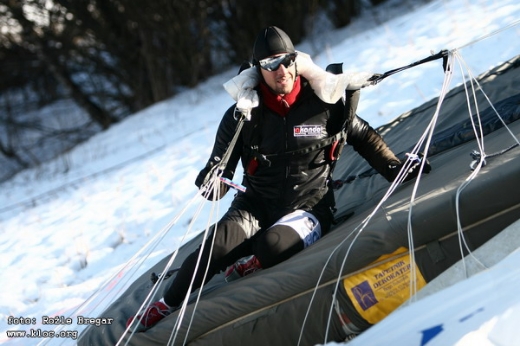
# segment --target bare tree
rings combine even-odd
[[[16,43],[38,57],[51,72],[58,81],[69,91],[70,95],[90,116],[95,121],[103,128],[108,128],[116,119],[102,107],[96,103],[90,95],[82,90],[82,86],[74,79],[69,66],[74,53],[74,47],[71,47],[70,32],[64,24],[63,26],[64,19],[61,11],[45,8],[46,1],[33,1],[32,5],[35,12],[41,11],[48,21],[45,25],[39,25],[34,21],[29,19],[27,11],[23,9],[24,4],[20,1],[14,0],[1,0],[9,9],[13,19],[20,25],[22,32],[22,38],[17,42],[12,42],[12,44]]]
[[[0,60],[0,154],[20,167],[26,167],[36,163],[41,155],[31,155],[31,150],[46,139],[53,140],[61,137],[53,130],[46,129],[37,121],[29,123],[17,117],[25,111],[17,106],[15,100],[2,101],[2,96],[11,93],[25,93],[38,95],[35,103],[43,104],[65,97],[73,99],[100,129],[106,129],[129,114],[172,96],[184,87],[192,87],[211,76],[250,58],[252,44],[259,29],[268,25],[279,26],[288,33],[296,45],[308,32],[308,18],[319,11],[325,11],[336,26],[345,26],[358,11],[361,0],[304,0],[300,1],[290,0],[153,0],[145,3],[140,0],[0,0]],[[84,127],[79,124],[62,130],[67,141],[83,140],[90,133],[80,134]],[[41,137],[30,146],[23,146],[24,131],[39,132]],[[384,0],[370,0],[374,3]]]

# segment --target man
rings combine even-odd
[[[240,259],[250,255],[245,269],[269,268],[283,261],[312,244],[329,231],[333,218],[334,197],[330,185],[332,169],[345,140],[382,175],[391,182],[396,176],[402,164],[375,131],[355,114],[359,94],[358,90],[345,90],[346,83],[343,74],[334,80],[333,75],[320,69],[301,53],[296,52],[288,35],[277,27],[269,27],[262,30],[256,39],[253,50],[253,67],[248,74],[260,77],[253,84],[259,83],[254,89],[259,98],[258,105],[250,109],[250,121],[245,121],[238,138],[232,147],[226,167],[219,166],[237,129],[236,104],[227,110],[219,126],[210,159],[196,179],[196,186],[205,189],[208,198],[220,198],[227,189],[224,185],[221,192],[206,189],[215,167],[219,167],[223,177],[231,179],[240,159],[244,169],[243,185],[246,190],[238,192],[227,212],[212,230],[207,243],[186,258],[163,299],[150,305],[138,319],[138,329],[149,328],[166,316],[185,299],[194,274],[193,290],[201,286],[206,268],[209,264],[206,281]],[[195,270],[201,250],[202,254],[197,272]],[[408,174],[410,178],[418,174],[416,170]],[[326,90],[332,84],[332,93]],[[337,94],[338,85],[343,86]],[[130,317],[128,324],[134,321]]]

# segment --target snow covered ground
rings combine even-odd
[[[198,193],[193,180],[207,160],[220,117],[233,102],[221,86],[236,73],[234,69],[170,99],[145,109],[58,158],[38,168],[22,172],[0,186],[0,343],[27,345],[42,343],[73,344],[74,333],[85,328],[74,319],[70,325],[61,325],[63,331],[71,331],[70,338],[9,338],[6,331],[53,330],[55,325],[44,325],[44,316],[67,316],[80,306],[82,315],[95,317],[119,291],[152,264],[179,246],[195,211],[195,206],[189,208],[148,256],[140,256],[145,263],[135,271],[128,267],[120,273],[124,265],[155,235],[161,232],[173,217]],[[473,74],[477,75],[519,54],[520,50],[520,4],[515,0],[436,0],[397,16],[394,0],[384,5],[376,15],[367,14],[345,29],[324,32],[297,46],[298,50],[310,53],[317,64],[323,67],[332,62],[344,62],[344,70],[382,72],[408,64],[444,49],[458,49]],[[363,91],[358,114],[376,127],[438,95],[443,79],[441,62],[436,60],[390,77],[379,84]],[[205,227],[207,217],[202,216],[193,226],[188,238]],[[232,197],[230,193],[222,202],[219,213],[224,212]],[[81,305],[99,289],[95,300]],[[391,14],[393,18],[378,25],[380,19]],[[454,82],[460,83],[463,77],[455,72]]]

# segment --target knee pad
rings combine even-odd
[[[293,230],[303,242],[304,248],[308,247],[321,238],[322,234],[321,230],[321,226],[317,218],[312,214],[306,211],[300,210],[296,210],[280,219],[268,229],[268,231],[276,227],[284,227]]]
[[[263,268],[272,266],[283,261],[317,241],[321,236],[321,227],[319,222],[315,216],[308,212],[298,210],[283,217],[265,231],[255,244],[255,252]]]

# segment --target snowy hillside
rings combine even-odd
[[[25,338],[8,338],[6,331],[36,329],[53,330],[54,326],[42,325],[42,316],[65,316],[83,303],[118,271],[198,193],[193,181],[210,154],[216,128],[224,111],[233,103],[221,85],[237,72],[233,69],[175,97],[145,109],[58,158],[38,168],[22,172],[0,186],[0,270],[2,277],[0,288],[0,343],[19,345],[35,345],[41,342],[73,344],[73,339]],[[520,4],[515,0],[436,0],[398,16],[394,5],[400,1],[392,0],[379,9],[377,14],[367,14],[345,29],[323,32],[295,48],[310,53],[317,64],[323,67],[332,62],[343,62],[345,71],[384,72],[426,57],[443,49],[458,49],[473,74],[478,75],[520,53]],[[358,113],[375,127],[384,123],[438,95],[443,79],[441,61],[434,61],[392,76],[375,86],[363,90]],[[152,264],[179,246],[195,210],[191,206],[168,234],[143,262],[142,268],[126,269],[117,279],[117,289],[104,289],[99,295],[117,296],[125,286]],[[94,317],[109,303],[108,299],[87,304],[84,313]],[[9,317],[36,318],[36,324],[8,323]],[[190,237],[203,228],[207,221],[203,216],[193,228]],[[232,197],[230,193],[220,204],[220,215],[225,211]],[[375,24],[386,12],[396,16],[378,26]],[[74,322],[63,330],[80,331],[85,327]],[[462,77],[457,71],[454,76],[455,83],[461,83]],[[240,180],[239,171],[234,181]]]

